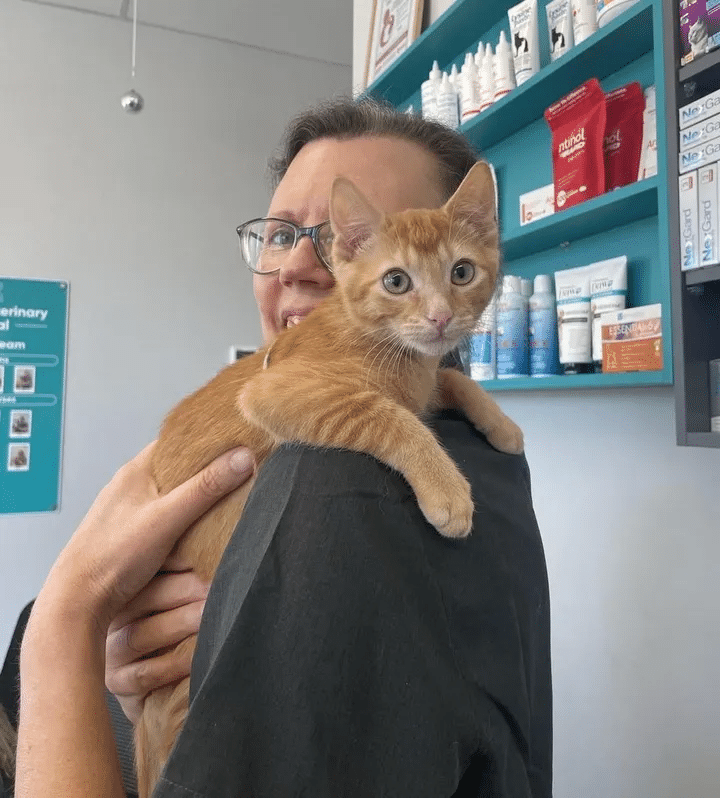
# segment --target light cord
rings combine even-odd
[[[136,52],[137,30],[137,8],[138,0],[134,0],[133,15],[132,49],[132,78],[135,79]]]

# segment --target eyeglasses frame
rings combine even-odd
[[[235,229],[238,236],[240,244],[242,244],[242,239],[243,231],[249,226],[258,222],[264,222],[273,221],[288,225],[295,230],[295,241],[289,252],[295,249],[299,242],[304,237],[309,237],[312,241],[314,250],[322,266],[332,273],[332,268],[330,264],[321,253],[318,242],[318,233],[320,229],[330,224],[330,219],[313,226],[302,227],[288,220],[277,217],[257,217],[242,224]],[[243,256],[243,261],[248,269],[255,274],[268,275],[277,274],[281,267],[271,270],[258,270],[249,265]],[[241,254],[243,250],[241,245]]]

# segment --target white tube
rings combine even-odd
[[[571,4],[573,21],[573,32],[575,45],[579,44],[587,38],[593,33],[598,30],[597,13],[597,8],[594,0],[571,0]]]
[[[559,359],[566,373],[589,373],[592,369],[592,343],[590,311],[590,281],[593,270],[593,266],[585,266],[555,272],[555,283],[558,325]]]
[[[517,85],[519,86],[539,71],[538,0],[523,0],[520,3],[508,9],[508,16],[510,24],[511,48]]]
[[[602,363],[602,339],[601,318],[603,313],[625,309],[627,292],[627,256],[621,256],[591,264],[592,273],[590,280],[590,288],[592,323],[592,351],[593,361],[597,364]]]
[[[551,0],[546,7],[551,62],[553,62],[573,46],[573,37],[572,12],[570,0]]]

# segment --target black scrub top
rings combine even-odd
[[[552,705],[548,582],[543,548],[532,505],[529,471],[525,457],[498,453],[461,415],[444,411],[430,425],[472,484],[476,509],[471,537],[460,541],[444,539],[424,520],[409,486],[401,476],[366,454],[290,445],[278,449],[261,470],[241,520],[223,558],[207,600],[193,665],[190,712],[155,794],[157,798],[425,798],[477,796],[547,798],[552,795]]]

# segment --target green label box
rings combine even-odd
[[[29,280],[0,277],[0,513],[44,512],[58,510],[60,501],[60,486],[69,286],[66,281]]]

